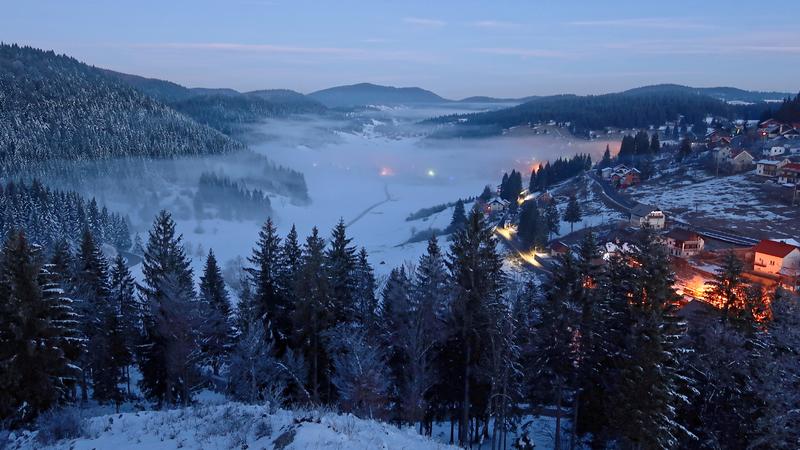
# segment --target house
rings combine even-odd
[[[786,151],[786,148],[782,146],[773,146],[769,149],[764,151],[764,155],[767,156],[771,157],[783,155]]]
[[[557,256],[564,255],[568,252],[571,251],[570,247],[561,241],[556,241],[551,244],[549,249],[551,256]]]
[[[659,209],[655,207],[639,203],[631,209],[629,219],[631,224],[638,227],[643,227],[658,230],[665,228],[665,214]]]
[[[790,162],[787,158],[781,161],[775,160],[764,159],[756,162],[756,174],[761,176],[772,177],[778,177],[778,169],[784,165]]]
[[[778,168],[778,182],[782,184],[791,184],[795,185],[800,183],[800,163],[788,163]]]
[[[799,129],[794,128],[790,128],[780,133],[780,136],[784,138],[789,140],[800,139],[800,131],[797,130]]]
[[[704,241],[700,235],[692,231],[680,228],[674,228],[665,235],[665,242],[670,255],[684,258],[696,255],[702,251],[704,246]]]
[[[769,240],[762,240],[753,249],[755,254],[753,271],[775,275],[782,275],[790,277],[797,277],[800,273],[800,249],[796,246],[784,242]]]
[[[601,178],[605,180],[610,180],[611,178],[612,173],[614,172],[614,168],[608,167],[601,169],[600,174],[601,174]]]
[[[484,210],[486,214],[492,214],[505,211],[509,207],[510,203],[507,200],[496,197],[491,200],[485,204],[485,208]]]
[[[754,159],[752,155],[745,150],[736,150],[732,152],[730,160],[727,162],[731,165],[731,169],[735,172],[740,172],[745,170],[749,170],[753,164]]]
[[[713,149],[713,156],[716,162],[721,163],[729,160],[732,156],[732,149],[728,145],[723,147],[717,147]]]
[[[629,168],[624,165],[619,165],[614,167],[609,179],[612,184],[618,187],[629,187],[640,183],[641,179],[641,172],[635,168]]]

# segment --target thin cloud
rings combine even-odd
[[[567,24],[572,26],[587,27],[624,28],[640,28],[661,29],[682,30],[719,28],[716,26],[698,22],[694,19],[682,18],[638,18],[622,19],[600,20],[584,20],[567,22]]]
[[[497,47],[491,48],[476,48],[471,50],[480,53],[497,55],[522,57],[531,58],[567,58],[575,56],[575,54],[552,50],[544,49],[507,48]]]
[[[210,51],[219,51],[281,55],[332,57],[344,58],[356,60],[401,61],[428,63],[440,61],[439,57],[425,52],[398,50],[380,50],[350,47],[325,47],[260,44],[228,43],[192,43],[172,42],[170,43],[153,43],[125,45],[126,47],[150,49]]]
[[[490,20],[483,20],[470,23],[471,26],[478,28],[490,29],[494,29],[515,28],[521,26],[517,23],[504,21]]]
[[[415,17],[407,17],[403,19],[405,23],[421,27],[434,28],[439,28],[444,27],[447,23],[444,21],[436,19]]]

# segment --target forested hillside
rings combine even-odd
[[[220,153],[241,148],[241,144],[210,128],[200,124],[132,88],[101,70],[82,63],[70,57],[28,47],[0,44],[0,174],[30,167],[44,161],[105,159],[130,156],[167,157]]]
[[[680,115],[684,116],[684,122],[693,123],[709,114],[733,118],[760,117],[758,105],[745,106],[728,104],[716,98],[684,89],[643,89],[610,94],[585,96],[561,95],[537,98],[515,107],[463,116],[447,116],[431,119],[428,123],[452,123],[456,125],[438,133],[439,137],[499,134],[502,130],[515,126],[544,121],[571,122],[576,130],[586,130],[601,129],[606,126],[630,128],[640,128],[676,119]],[[761,104],[760,109],[764,109],[766,104]]]
[[[127,249],[132,245],[126,217],[110,212],[104,206],[98,205],[95,199],[86,200],[77,193],[50,189],[35,180],[29,184],[11,182],[0,186],[0,234],[5,237],[14,231],[23,230],[30,242],[49,248],[62,241],[72,245],[77,245],[79,238],[85,230],[90,231],[98,242],[113,245],[121,249]]]
[[[291,114],[322,113],[327,109],[320,103],[300,93],[286,89],[261,90],[243,93],[230,88],[189,88],[173,82],[106,70],[107,74],[131,86],[142,93],[153,98],[202,123],[229,135],[234,134],[243,125],[259,122],[267,118],[287,116]]]

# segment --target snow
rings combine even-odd
[[[394,449],[448,449],[455,448],[418,435],[412,428],[402,429],[380,422],[360,419],[350,415],[314,410],[282,410],[272,411],[267,406],[249,405],[231,402],[218,404],[202,404],[181,409],[113,414],[84,419],[81,436],[71,440],[64,440],[45,446],[37,440],[36,433],[23,432],[12,437],[7,448],[21,450],[46,449],[69,449],[74,450],[113,449],[171,450],[176,449],[304,449],[342,449],[365,450]]]

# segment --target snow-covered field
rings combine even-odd
[[[83,421],[79,436],[55,442],[42,442],[36,432],[19,434],[11,438],[6,448],[18,450],[51,449],[89,450],[112,449],[170,450],[177,449],[238,449],[333,450],[446,449],[455,448],[418,435],[413,429],[402,429],[382,423],[330,412],[271,410],[267,407],[229,403],[218,403],[171,410],[134,412],[93,417]]]

